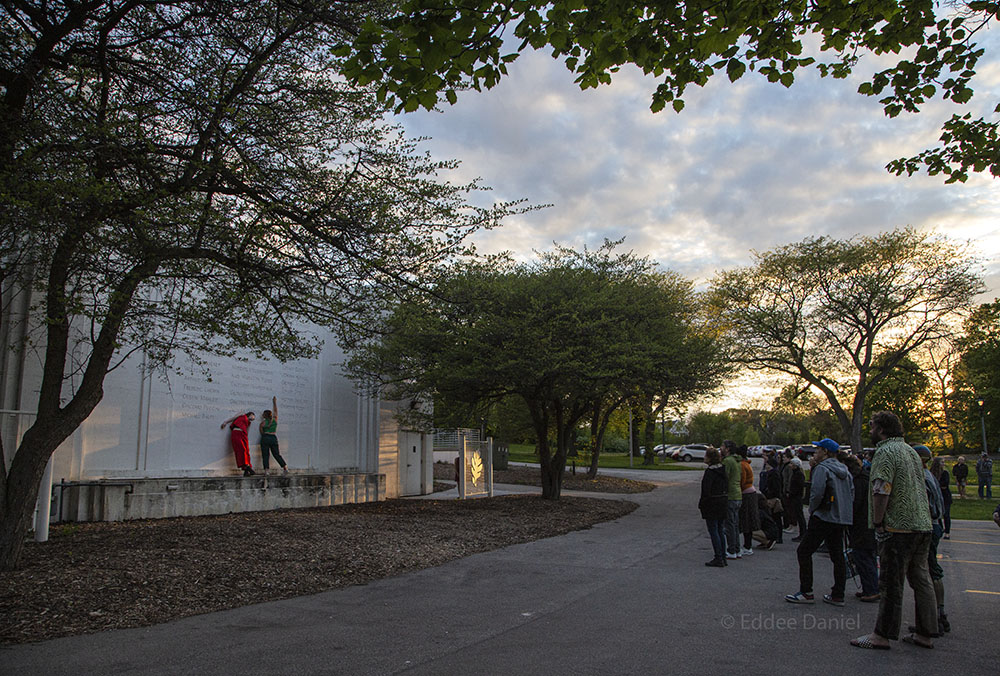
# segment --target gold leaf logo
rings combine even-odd
[[[478,486],[478,483],[483,474],[483,463],[479,453],[475,453],[471,458],[470,463],[470,469],[472,477],[473,486]]]

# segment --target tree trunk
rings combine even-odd
[[[618,400],[613,404],[608,406],[602,415],[600,408],[600,404],[596,404],[593,408],[591,422],[591,459],[590,466],[587,473],[587,478],[593,480],[597,478],[600,453],[603,448],[603,441],[610,418],[614,412],[621,404],[623,400]]]
[[[541,481],[542,487],[542,499],[557,500],[561,497],[561,491],[564,465],[558,468],[552,466],[557,464],[554,459],[552,463],[547,463],[542,465]]]
[[[864,445],[862,441],[863,411],[857,407],[852,414],[852,425],[850,431],[850,443],[853,450],[858,454],[863,453]]]
[[[37,421],[25,434],[17,450],[6,480],[4,502],[0,509],[0,571],[10,571],[17,567],[26,537],[30,529],[42,479],[47,463],[58,446],[67,436],[51,425],[39,430]]]
[[[656,455],[654,450],[655,444],[655,436],[656,428],[655,415],[651,408],[646,413],[643,429],[644,445],[645,449],[643,465],[654,465]]]
[[[600,407],[596,404],[592,412],[591,423],[591,440],[590,447],[591,459],[587,474],[587,479],[594,480],[597,476],[600,453],[603,441],[604,428],[600,422]]]

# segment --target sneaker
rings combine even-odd
[[[858,598],[861,602],[871,603],[880,601],[880,592],[874,592],[876,593],[865,595],[867,594],[861,593]]]
[[[940,613],[938,619],[939,630],[943,633],[944,632],[950,632],[951,627],[946,614]]]
[[[775,540],[771,540],[766,543],[763,547],[766,550],[772,550],[776,543],[776,541]]]
[[[282,474],[284,475],[288,475],[289,472],[288,471],[287,466],[286,466],[282,468]]]
[[[725,567],[726,565],[724,559],[718,558],[714,558],[710,561],[705,563],[704,565],[710,567]]]
[[[742,557],[738,554],[728,553],[726,555],[726,559],[731,559],[729,560],[738,559]]]
[[[946,533],[943,535],[943,539],[947,539],[946,540],[950,539],[950,534]]]
[[[814,595],[810,593],[796,592],[795,594],[791,594],[784,596],[787,602],[799,604],[814,604]]]
[[[269,471],[268,469],[264,469],[263,472],[263,474],[265,477],[269,475]]]
[[[786,528],[782,531],[785,533],[791,533],[795,531],[797,529],[793,526],[791,526]]]
[[[746,549],[748,548],[742,548],[740,552],[740,556],[749,556],[754,554],[752,553],[754,553],[752,548]]]
[[[837,598],[830,594],[823,595],[823,601],[828,604],[841,607],[845,605],[845,602],[843,598]]]

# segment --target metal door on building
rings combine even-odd
[[[401,467],[401,474],[400,487],[402,495],[422,495],[422,478],[424,470],[425,455],[423,451],[423,436],[420,432],[400,431]]]

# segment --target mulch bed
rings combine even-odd
[[[20,643],[119,628],[145,626],[187,616],[336,589],[426,568],[468,555],[578,530],[625,515],[637,508],[633,502],[565,496],[554,502],[534,496],[508,496],[476,500],[394,500],[359,505],[167,519],[54,526],[48,543],[27,543],[19,571],[0,573],[0,644]]]
[[[653,483],[612,476],[598,475],[596,479],[591,480],[586,478],[586,470],[581,470],[575,475],[566,471],[563,476],[562,488],[568,490],[623,494],[634,494],[652,491],[655,487]],[[494,469],[494,483],[501,483],[536,486],[541,486],[540,469],[536,467],[523,467],[517,466],[502,470]],[[454,480],[454,464],[438,462],[434,464],[434,478]]]

